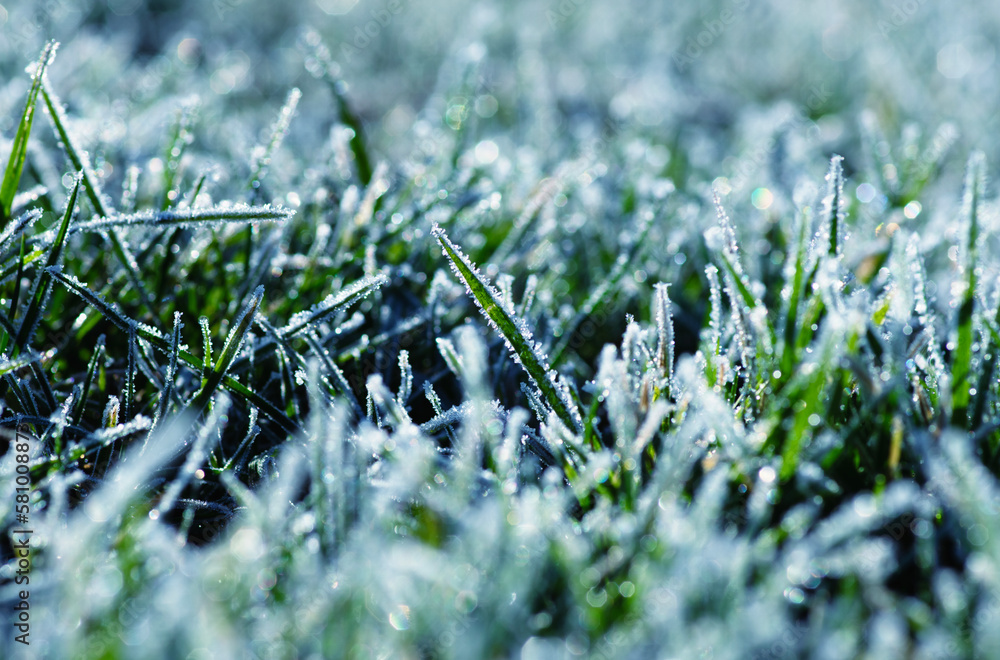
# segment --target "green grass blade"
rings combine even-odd
[[[963,204],[963,212],[967,229],[967,243],[965,253],[965,286],[959,301],[956,323],[957,327],[957,340],[951,367],[952,413],[952,423],[963,428],[968,425],[968,409],[970,404],[973,373],[972,356],[975,331],[973,327],[977,281],[979,224],[979,205],[983,195],[985,172],[985,156],[980,152],[973,152],[968,161]]]
[[[842,238],[844,218],[844,208],[843,190],[844,180],[842,163],[843,157],[835,154],[831,159],[830,168],[826,178],[828,185],[828,193],[826,199],[827,230],[829,234],[828,239],[828,254],[832,256],[840,256],[842,249]]]
[[[23,318],[13,345],[13,351],[21,351],[27,346],[40,318],[43,306],[51,288],[51,278],[48,269],[60,263],[71,220],[76,208],[82,177],[79,172],[75,177],[74,183],[59,228],[56,239],[49,251],[48,257],[45,264],[36,281],[34,289],[30,295],[30,302]]]
[[[568,428],[580,432],[583,427],[581,414],[565,387],[535,346],[530,332],[524,324],[504,302],[480,274],[472,263],[448,238],[443,229],[436,227],[431,231],[441,245],[455,272],[466,285],[469,292],[490,324],[504,337],[509,349],[542,394],[545,401]]]
[[[233,325],[228,335],[219,357],[215,362],[202,387],[189,407],[197,414],[206,406],[210,398],[225,376],[229,368],[239,353],[247,334],[252,326],[254,318],[263,299],[264,286],[258,286]]]
[[[48,109],[51,121],[65,153],[75,170],[82,172],[83,182],[87,196],[98,216],[110,217],[116,214],[104,197],[96,174],[93,170],[86,152],[78,149],[66,126],[65,113],[59,100],[49,88],[47,81],[42,80],[41,93]],[[151,312],[155,310],[152,298],[146,290],[138,273],[138,264],[126,245],[114,229],[107,232],[114,253],[124,267],[128,281],[136,291],[143,303]]]
[[[301,98],[301,91],[297,88],[293,88],[289,93],[283,106],[271,129],[271,135],[267,145],[260,145],[254,149],[253,160],[251,164],[252,172],[249,187],[255,191],[259,190],[262,182],[267,173],[272,157],[280,146],[289,129],[291,121],[295,114],[298,103]]]
[[[98,339],[95,348],[88,365],[86,374],[81,391],[80,398],[76,401],[72,417],[72,424],[79,425],[83,419],[83,415],[86,409],[87,396],[93,383],[99,365],[103,360],[106,354],[105,336],[101,335]]]
[[[0,189],[0,229],[4,228],[12,218],[13,203],[20,181],[27,154],[27,149],[39,92],[41,88],[46,69],[54,58],[58,45],[56,41],[50,41],[45,46],[37,63],[24,111],[18,126]]]

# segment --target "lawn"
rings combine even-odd
[[[0,654],[5,658],[515,658],[537,660],[568,658],[1000,658],[1000,214],[990,174],[1000,158],[999,6],[950,7],[921,0],[817,6],[789,0],[684,2],[350,0],[165,2],[133,0],[0,0]]]

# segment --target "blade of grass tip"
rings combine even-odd
[[[107,320],[126,333],[134,330],[138,336],[165,354],[169,354],[170,348],[169,340],[160,334],[158,330],[147,325],[131,320],[93,291],[74,277],[65,275],[57,268],[48,269],[53,278],[93,307]],[[225,375],[221,380],[221,385],[227,390],[258,409],[288,433],[296,433],[300,430],[298,425],[266,399],[235,379]],[[206,367],[204,361],[185,350],[178,350],[178,358],[193,370],[202,370]],[[213,371],[205,374],[204,383]]]
[[[550,368],[534,343],[530,332],[521,320],[514,315],[512,307],[505,303],[480,274],[474,265],[448,238],[443,229],[437,226],[431,230],[450,262],[456,275],[466,284],[467,290],[490,325],[502,335],[516,362],[520,364],[558,418],[568,428],[578,433],[583,429],[582,417],[564,384]]]
[[[113,209],[103,196],[97,175],[91,167],[86,152],[79,150],[66,127],[65,113],[58,98],[49,88],[47,80],[42,79],[41,93],[48,109],[50,119],[66,154],[74,169],[82,172],[84,188],[96,214],[101,217],[110,217],[115,214]],[[113,252],[124,267],[126,276],[130,284],[136,291],[145,307],[155,316],[155,307],[151,298],[144,286],[138,272],[138,266],[128,247],[112,228],[106,235],[111,242]],[[111,289],[117,289],[117,281],[110,285]]]
[[[965,253],[965,287],[959,302],[956,322],[957,337],[951,371],[952,409],[952,423],[963,428],[968,426],[968,409],[971,398],[972,358],[974,338],[973,321],[977,283],[979,224],[979,205],[982,197],[985,178],[985,155],[978,151],[971,154],[968,162],[963,200],[963,213],[967,230]]]
[[[18,126],[0,189],[0,229],[4,228],[11,219],[14,199],[18,188],[26,159],[29,139],[39,92],[46,69],[54,58],[59,43],[50,40],[43,49],[35,68],[24,111]]]
[[[720,225],[705,232],[706,245],[718,254],[728,285],[726,290],[732,294],[732,301],[739,327],[744,326],[748,329],[764,330],[764,336],[759,337],[763,354],[770,355],[776,342],[776,336],[765,306],[751,290],[739,258],[736,236],[729,218],[722,205],[720,196],[716,193],[714,198]],[[742,323],[742,316],[746,316],[747,324]]]
[[[74,178],[74,183],[59,228],[56,239],[50,249],[47,260],[36,281],[30,297],[30,302],[23,318],[12,348],[15,353],[23,349],[27,346],[40,318],[42,309],[51,289],[51,277],[48,269],[55,266],[59,265],[68,233],[72,217],[75,211],[82,180],[82,173],[78,172]]]

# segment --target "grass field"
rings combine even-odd
[[[0,6],[0,637],[3,658],[718,658],[1000,658],[1000,232],[996,191],[988,175],[1000,155],[996,49],[1000,7],[953,8],[917,0],[818,7],[788,0],[671,3],[319,0],[298,3],[9,0]]]

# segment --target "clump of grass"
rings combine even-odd
[[[527,147],[514,158],[517,132],[471,101],[511,104],[501,89],[482,95],[474,69],[485,61],[464,51],[447,61],[436,96],[413,132],[423,147],[397,162],[371,145],[326,45],[308,32],[302,63],[319,81],[295,80],[264,110],[239,119],[246,151],[228,160],[201,121],[219,111],[203,81],[200,108],[166,95],[152,106],[175,121],[139,152],[94,144],[57,97],[55,44],[47,45],[34,69],[0,189],[0,422],[10,438],[30,437],[32,650],[49,657],[189,657],[209,649],[222,657],[690,657],[990,656],[999,644],[984,621],[1000,591],[994,566],[1000,527],[992,515],[1000,469],[1000,391],[994,370],[1000,337],[991,216],[984,155],[970,156],[964,191],[949,188],[948,165],[878,163],[871,172],[815,147],[793,179],[775,168],[766,203],[705,193],[718,172],[703,172],[681,152],[650,165],[663,146],[654,131],[629,126],[586,161]],[[960,235],[936,235],[913,201],[962,219]],[[14,493],[17,461],[11,440],[0,464],[0,493]],[[290,158],[301,122],[333,136]],[[339,110],[333,127],[303,111],[315,95]],[[0,519],[7,532],[18,527],[13,497],[1,496]],[[43,104],[53,131],[43,137],[31,118]],[[844,153],[859,153],[876,130],[866,115],[861,139]],[[20,597],[11,579],[0,586],[4,608]],[[881,202],[863,208],[861,183]],[[220,157],[230,175],[211,173]],[[883,161],[895,146],[873,149]]]

